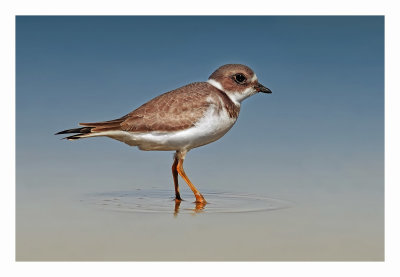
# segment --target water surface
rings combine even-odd
[[[380,218],[373,215],[374,204],[351,208],[344,203],[340,205],[310,198],[308,202],[283,200],[263,195],[228,192],[203,191],[209,203],[197,210],[192,193],[184,188],[182,195],[184,199],[178,207],[173,199],[173,187],[169,190],[156,187],[147,188],[139,185],[130,189],[123,185],[120,189],[110,188],[82,187],[64,184],[64,186],[42,186],[30,188],[17,189],[17,260],[30,261],[155,261],[223,261],[254,260],[260,261],[293,260],[383,260],[383,236]]]

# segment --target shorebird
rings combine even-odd
[[[176,201],[181,201],[178,183],[178,174],[182,177],[193,192],[197,203],[205,205],[206,201],[202,194],[195,187],[186,174],[183,168],[183,163],[187,153],[191,149],[205,145],[217,140],[227,133],[235,123],[239,115],[241,104],[243,100],[259,92],[271,93],[271,90],[259,83],[256,74],[247,66],[239,64],[228,64],[220,67],[212,73],[207,82],[195,82],[160,95],[154,98],[128,114],[120,118],[108,121],[89,123],[79,123],[83,127],[61,131],[55,134],[74,134],[63,139],[76,140],[86,138],[103,136],[118,140],[132,146],[136,146],[141,150],[175,151],[172,172],[174,183]]]

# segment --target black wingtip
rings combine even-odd
[[[79,134],[75,135],[66,137],[60,138],[60,140],[71,140],[69,141],[77,140],[82,138],[81,135],[83,134]]]
[[[92,128],[94,127],[80,127],[82,128],[77,128],[64,130],[57,133],[54,134],[56,135],[65,134],[76,133],[83,134],[90,133]]]
[[[81,138],[81,136],[80,135],[82,134],[79,134],[77,135],[69,136],[62,139],[72,140],[70,141],[76,140]]]

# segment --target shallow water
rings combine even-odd
[[[318,201],[313,197],[307,199],[299,194],[295,197],[284,199],[279,199],[260,192],[254,194],[211,190],[201,190],[209,203],[203,207],[198,208],[190,191],[186,187],[181,188],[183,200],[178,207],[173,198],[173,188],[165,189],[150,186],[125,184],[121,186],[106,184],[95,186],[75,184],[65,184],[59,183],[17,187],[17,224],[16,259],[23,261],[192,261],[228,261],[355,260],[383,260],[383,233],[379,214],[373,214],[376,209],[375,204],[363,205],[361,210],[355,205],[352,211],[345,201],[334,207],[331,202],[318,196]],[[331,200],[337,199],[336,193],[331,193]]]
[[[159,188],[147,189],[138,189],[131,191],[115,191],[103,193],[90,194],[81,201],[105,210],[138,213],[171,213],[175,215],[185,213],[243,213],[252,212],[271,211],[288,208],[290,204],[287,201],[254,195],[244,194],[237,194],[225,192],[204,192],[203,195],[207,200],[207,204],[195,203],[193,195],[184,195],[183,201],[176,201],[171,195],[171,191]]]

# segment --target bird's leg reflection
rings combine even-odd
[[[197,213],[200,212],[204,209],[207,204],[207,202],[196,202],[198,201],[194,202],[195,204],[195,209],[193,210]]]
[[[175,216],[177,216],[179,212],[180,205],[182,201],[181,199],[175,199],[174,215]]]
[[[202,211],[205,207],[208,204],[206,203],[198,202],[194,202],[195,206],[193,210],[195,213],[202,212]],[[174,214],[174,216],[177,216],[179,212],[180,208],[180,207],[182,200],[175,199]]]

